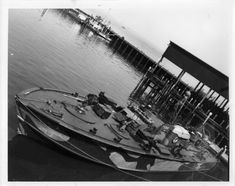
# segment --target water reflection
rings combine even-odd
[[[9,109],[14,106],[14,95],[24,89],[36,86],[49,87],[81,92],[82,93],[95,92],[104,90],[121,104],[125,104],[128,97],[131,91],[139,80],[140,76],[118,56],[114,55],[110,55],[112,51],[108,48],[107,44],[88,29],[76,24],[61,10],[10,10],[9,15],[9,79],[8,83],[9,87]],[[13,131],[16,127],[14,122],[9,122]],[[42,21],[37,19],[43,15]],[[15,55],[10,55],[12,53]]]

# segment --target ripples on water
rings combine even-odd
[[[111,96],[121,104],[125,105],[128,97],[130,93],[140,78],[140,75],[124,62],[122,58],[114,54],[105,41],[95,35],[91,34],[88,29],[81,31],[81,26],[74,22],[68,17],[64,15],[59,11],[53,10],[47,11],[43,17],[40,17],[42,10],[9,10],[9,59],[8,63],[9,75],[8,83],[9,89],[8,93],[9,99],[9,110],[14,109],[14,95],[19,92],[25,89],[36,86],[56,88],[66,90],[80,92],[84,94],[90,92],[97,93],[101,90],[105,91],[107,95]],[[15,119],[12,124],[10,120],[10,128],[15,130]],[[14,112],[8,112],[10,116]],[[13,136],[12,131],[9,136]],[[13,118],[14,113],[9,119]]]
[[[82,30],[80,25],[74,22],[68,17],[55,10],[49,10],[41,17],[42,10],[35,9],[25,10],[11,9],[9,13],[8,71],[8,119],[9,131],[8,138],[11,140],[16,134],[16,127],[18,122],[16,117],[14,97],[17,93],[25,89],[33,87],[47,87],[80,92],[85,95],[90,92],[97,93],[101,90],[105,91],[107,95],[111,96],[120,104],[125,105],[129,95],[140,79],[141,75],[130,66],[119,56],[115,55],[103,40],[91,33],[88,29]],[[10,147],[9,150],[9,180],[115,180],[136,180],[106,167],[97,165],[86,161],[77,157],[72,158],[62,153],[57,153],[44,146],[18,137],[17,139],[9,142]],[[160,180],[194,180],[193,175],[188,176],[171,174],[149,179]],[[196,180],[204,180],[205,178],[199,174]],[[220,169],[217,175],[221,176],[224,169]],[[35,154],[43,158],[36,158]],[[21,148],[14,148],[20,145]],[[211,180],[207,176],[206,179]],[[220,179],[228,179],[224,177]]]

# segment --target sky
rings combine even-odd
[[[7,8],[80,8],[83,10],[90,10],[95,14],[103,16],[107,22],[111,20],[111,25],[119,34],[124,36],[129,35],[126,39],[132,43],[157,62],[171,40],[216,69],[228,76],[233,74],[231,68],[233,54],[232,53],[232,33],[234,22],[232,18],[235,17],[233,13],[235,5],[234,0],[0,0],[0,5],[7,15]],[[170,68],[175,75],[179,74],[180,69],[172,67],[168,62],[163,61],[162,65],[168,69]],[[186,74],[182,77],[186,83],[195,85],[198,82]],[[1,15],[5,15],[2,10]]]
[[[233,11],[232,1],[228,0],[163,0],[157,0],[153,1],[149,0],[125,3],[120,2],[115,4],[118,1],[113,0],[113,4],[101,3],[97,4],[97,8],[94,12],[103,16],[107,21],[109,20],[113,23],[121,25],[125,27],[125,29],[144,41],[146,45],[150,45],[150,47],[161,53],[167,48],[169,41],[172,41],[184,48],[188,51],[223,73],[228,76],[229,74],[229,63],[231,55],[232,25],[232,9]]]
[[[0,20],[1,36],[2,40],[1,45],[1,54],[3,61],[7,61],[6,50],[4,43],[7,47],[7,19],[3,19],[6,17],[8,8],[79,8],[90,11],[95,14],[100,15],[107,21],[111,21],[112,28],[138,48],[157,62],[171,40],[202,60],[229,77],[233,75],[232,70],[232,57],[234,57],[232,50],[233,29],[235,30],[234,23],[235,13],[233,13],[235,6],[234,0],[0,0],[0,5],[1,11],[0,15],[1,21]],[[163,61],[162,65],[168,69],[176,75],[180,73],[180,69],[174,67],[169,62]],[[181,79],[193,87],[199,82],[186,74]],[[4,69],[7,68],[6,64],[2,66],[2,79],[6,79],[7,76]],[[233,82],[235,78],[230,78],[230,82]],[[6,86],[7,82],[1,85]]]
[[[229,77],[230,71],[230,63],[232,55],[232,24],[233,10],[235,6],[233,0],[1,0],[0,3],[2,3],[1,7],[30,8],[66,8],[73,8],[90,9],[99,15],[103,16],[107,21],[111,21],[113,27],[124,26],[125,29],[119,29],[120,35],[125,32],[128,32],[132,34],[132,41],[134,41],[133,37],[139,38],[143,42],[137,43],[132,43],[148,55],[156,61],[161,53],[162,54],[171,40]],[[151,54],[156,53],[156,56]]]

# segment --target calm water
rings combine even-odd
[[[104,41],[94,35],[87,29],[82,30],[80,25],[74,22],[68,17],[55,10],[49,10],[42,16],[42,10],[35,9],[33,10],[9,10],[9,18],[8,79],[8,120],[9,130],[8,134],[9,144],[9,179],[12,180],[139,180],[137,179],[106,167],[94,164],[77,157],[73,157],[57,149],[52,149],[49,147],[23,137],[16,136],[17,118],[16,118],[14,97],[16,93],[28,88],[35,87],[47,87],[80,92],[84,94],[91,92],[96,93],[103,90],[119,103],[125,106],[129,95],[142,76],[130,66],[120,57],[114,54]],[[193,176],[183,175],[181,177],[177,175],[167,175],[156,178],[148,178],[156,180],[212,180],[204,175]],[[223,169],[218,172],[220,176]]]
[[[92,34],[88,29],[81,32],[81,26],[75,23],[68,17],[64,17],[59,11],[53,10],[47,11],[45,15],[41,17],[42,10],[9,10],[9,61],[8,65],[9,71],[9,96],[10,122],[9,120],[10,129],[9,138],[14,137],[15,125],[15,121],[10,120],[14,118],[14,95],[23,90],[35,86],[56,88],[64,90],[75,91],[85,94],[89,92],[97,93],[101,90],[105,90],[106,94],[111,96],[121,104],[125,105],[128,97],[130,93],[140,79],[140,75],[129,66],[118,56],[112,53],[105,42],[101,39]]]

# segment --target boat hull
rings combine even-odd
[[[45,117],[45,115],[33,107],[24,103],[23,99],[19,98],[23,95],[27,95],[35,91],[45,91],[36,88],[29,90],[23,92],[16,97],[17,115],[19,119],[21,128],[20,126],[19,129],[23,135],[33,134],[27,131],[32,131],[42,138],[42,139],[47,140],[68,151],[74,154],[87,159],[94,162],[111,167],[118,170],[127,171],[131,173],[142,173],[148,175],[155,174],[161,172],[186,172],[205,171],[210,169],[216,165],[216,162],[206,162],[202,163],[192,162],[183,162],[168,160],[160,158],[146,154],[141,154],[129,151],[125,149],[109,144],[103,142],[82,134],[70,129],[65,126],[61,125],[58,121],[50,117]]]

